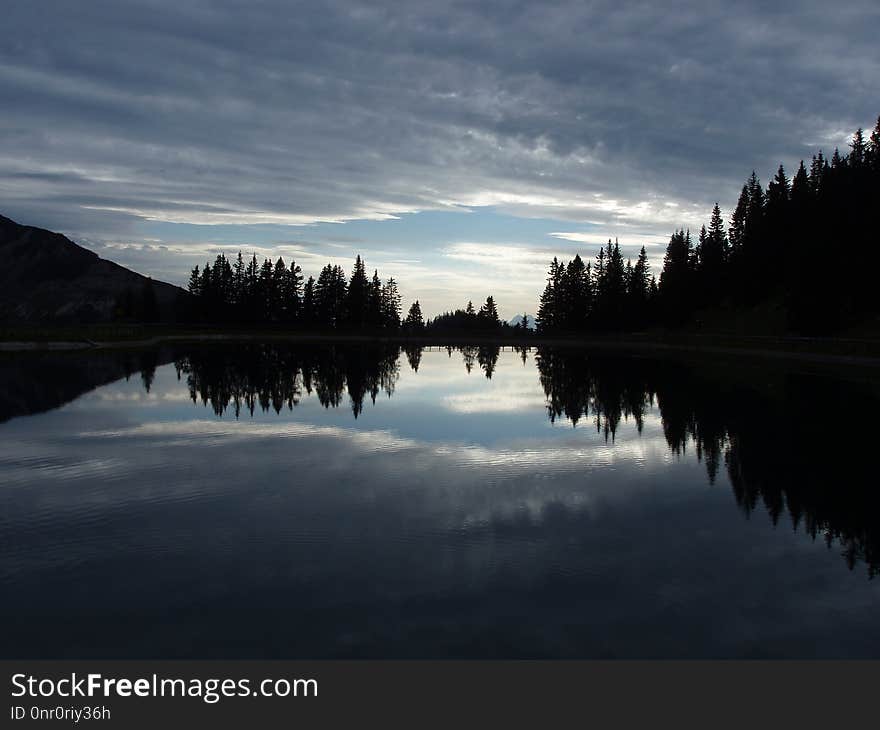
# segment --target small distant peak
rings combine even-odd
[[[520,325],[523,319],[523,315],[518,314],[509,320],[508,324],[514,327]],[[535,329],[534,316],[528,313],[528,329]]]

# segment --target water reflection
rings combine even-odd
[[[632,418],[640,432],[646,410],[657,403],[668,448],[677,456],[694,447],[698,459],[705,464],[709,481],[713,484],[722,465],[727,472],[738,505],[747,516],[762,504],[775,526],[786,512],[795,530],[800,526],[813,538],[821,536],[829,545],[837,540],[850,567],[864,560],[871,576],[878,574],[880,551],[875,463],[870,458],[874,429],[871,415],[879,403],[875,384],[817,377],[784,370],[741,369],[741,365],[695,365],[678,362],[600,357],[582,352],[540,348],[537,361],[551,421],[563,416],[575,424],[583,417],[592,417],[597,429],[612,440],[622,419]],[[835,444],[837,436],[829,434],[829,424],[845,428],[845,443]]]
[[[537,347],[535,360],[550,422],[563,419],[577,427],[587,418],[605,438],[613,440],[621,423],[631,419],[640,434],[646,414],[656,403],[669,451],[679,456],[692,447],[713,483],[720,468],[726,469],[737,503],[746,515],[763,505],[775,525],[786,512],[795,529],[801,526],[810,536],[839,542],[850,567],[863,560],[873,576],[880,566],[875,515],[878,505],[872,472],[863,468],[860,455],[871,453],[872,424],[859,418],[875,410],[878,398],[869,386],[781,371],[757,371],[731,378],[734,370],[667,360],[652,361],[557,348]],[[374,404],[380,392],[392,397],[400,374],[401,358],[417,373],[424,347],[389,343],[313,346],[246,343],[236,347],[189,347],[182,353],[165,348],[134,352],[45,355],[1,362],[0,421],[56,407],[99,385],[139,372],[145,391],[149,393],[157,366],[172,359],[179,376],[184,378],[192,401],[209,406],[218,417],[230,412],[236,416],[295,408],[304,394],[314,394],[324,408],[339,408],[346,398],[355,419],[362,413],[366,399]],[[458,351],[467,374],[477,367],[491,380],[501,351],[498,345],[445,347],[449,358]],[[845,468],[828,443],[828,424],[846,424],[847,464]],[[530,348],[514,348],[525,364]],[[814,409],[821,398],[821,414]]]
[[[864,560],[872,576],[878,571],[877,499],[870,474],[854,469],[846,479],[839,479],[846,471],[836,458],[815,458],[828,450],[825,418],[836,418],[852,424],[848,444],[858,453],[870,453],[869,428],[852,427],[853,418],[871,398],[865,388],[832,379],[821,380],[822,398],[827,404],[823,420],[811,413],[818,385],[816,378],[777,373],[758,390],[749,377],[731,382],[725,373],[668,361],[650,362],[565,349],[538,347],[535,359],[551,423],[563,417],[574,426],[589,418],[600,433],[613,440],[621,422],[631,419],[640,433],[648,410],[657,403],[669,451],[679,455],[692,446],[713,483],[720,468],[725,467],[738,504],[747,515],[763,504],[775,525],[785,512],[796,529],[801,526],[810,536],[838,542],[850,567]],[[218,416],[231,408],[237,418],[245,408],[252,416],[257,403],[265,411],[297,406],[303,391],[316,394],[323,407],[339,407],[346,392],[355,418],[362,412],[365,397],[374,403],[380,391],[392,396],[399,374],[400,348],[389,344],[357,347],[333,346],[309,349],[256,345],[229,350],[204,350],[175,361],[177,369],[185,375],[192,399],[210,405]],[[448,354],[459,351],[468,374],[477,366],[491,379],[501,350],[498,346],[447,347]],[[417,372],[424,347],[408,345],[402,349],[410,368]]]
[[[145,389],[149,393],[158,366],[169,362],[174,358],[170,348],[153,348],[135,351],[92,351],[16,353],[0,353],[0,424],[14,417],[36,414],[54,409],[100,386],[138,374]]]
[[[496,346],[427,348],[392,343],[316,345],[246,343],[232,348],[208,345],[148,351],[7,358],[0,387],[0,530],[4,536],[0,588],[8,598],[0,613],[14,655],[297,656],[880,656],[880,631],[874,626],[878,582],[864,580],[880,569],[872,436],[878,395],[875,381],[822,376],[787,367],[638,358],[558,348],[502,350]],[[37,622],[27,616],[52,614],[53,594],[66,596],[71,619]],[[144,644],[123,628],[130,619],[143,630]],[[296,621],[310,625],[307,637],[294,631]]]
[[[255,344],[246,344],[234,349],[215,348],[197,349],[174,361],[179,374],[184,374],[192,401],[210,405],[216,415],[222,416],[230,407],[236,418],[246,410],[252,417],[258,404],[263,411],[271,409],[278,413],[285,407],[291,409],[299,403],[303,393],[314,394],[325,408],[339,408],[346,391],[355,419],[362,411],[367,396],[373,404],[381,391],[392,396],[399,373],[400,348],[396,345],[330,346],[315,348],[301,348]],[[413,369],[417,370],[420,353],[406,353]]]

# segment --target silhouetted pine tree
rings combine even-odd
[[[199,266],[197,265],[192,269],[187,288],[190,294],[195,296],[199,296],[201,292],[202,279],[200,273]]]
[[[301,310],[301,321],[305,327],[313,327],[317,321],[317,313],[315,295],[315,279],[310,276],[304,285]]]
[[[592,304],[592,289],[588,267],[584,265],[580,256],[576,255],[566,266],[564,279],[562,283],[563,289],[562,303],[563,309],[562,316],[565,330],[580,331],[585,329]]]
[[[243,314],[242,310],[242,306],[245,296],[245,277],[246,269],[241,250],[237,255],[236,261],[233,266],[232,287],[233,291],[232,300],[238,309],[238,318],[241,318]]]
[[[481,329],[492,329],[497,327],[500,323],[496,305],[492,296],[490,294],[482,306],[478,314]]]
[[[314,291],[316,317],[318,326],[334,328],[341,324],[343,320],[345,308],[346,285],[344,273],[341,267],[332,265],[328,263],[321,271],[315,284]]]
[[[405,330],[409,332],[421,332],[424,328],[424,322],[420,305],[417,299],[411,306],[406,317],[403,325]],[[413,368],[417,371],[417,366]]]
[[[547,284],[541,296],[536,318],[536,324],[538,331],[544,333],[558,331],[564,326],[562,311],[564,299],[563,284],[563,268],[555,256],[548,271]]]
[[[828,166],[824,158],[822,150],[820,150],[817,155],[813,156],[810,168],[809,178],[811,190],[814,196],[818,196],[822,191],[825,174],[828,170]]]
[[[731,261],[734,265],[738,265],[741,260],[745,235],[749,205],[749,192],[748,185],[744,184],[741,190],[736,207],[731,217],[729,232],[729,239],[731,250]]]
[[[348,287],[345,306],[346,310],[346,324],[356,329],[363,329],[369,322],[369,312],[370,284],[367,278],[364,263],[358,254]]]
[[[851,151],[848,156],[848,164],[852,167],[860,167],[865,163],[867,150],[867,146],[864,137],[863,129],[859,127],[854,134],[852,142],[850,144]]]
[[[628,297],[629,301],[628,314],[628,325],[636,328],[643,327],[648,323],[649,315],[649,303],[651,280],[650,267],[645,247],[642,245],[636,263],[632,268],[628,283]]]
[[[695,276],[695,293],[701,305],[709,304],[714,300],[719,300],[725,294],[727,282],[725,275],[725,268],[729,260],[730,253],[728,241],[719,207],[717,202],[713,209],[708,230],[704,225],[701,231],[698,248]]]
[[[626,305],[627,284],[625,270],[625,264],[616,239],[612,247],[610,238],[607,247],[607,257],[605,286],[598,303],[598,313],[601,329],[621,329],[624,324],[624,316]]]
[[[377,329],[382,327],[382,283],[378,275],[378,271],[374,269],[374,274],[369,285],[367,303],[367,322],[371,328]]]
[[[382,313],[382,323],[385,328],[396,330],[400,327],[401,299],[396,282],[392,277],[387,280],[382,289],[381,309]]]
[[[879,116],[876,125],[869,138],[867,153],[867,161],[869,166],[875,173],[880,171],[880,118]]]
[[[691,268],[692,254],[692,244],[689,231],[679,230],[672,235],[666,250],[659,286],[664,317],[667,322],[675,324],[680,323],[690,314],[693,305],[692,294],[692,272]]]
[[[299,321],[302,299],[302,286],[303,278],[301,268],[293,259],[287,271],[287,275],[282,287],[282,298],[284,305],[285,321],[294,323]]]
[[[269,320],[276,322],[282,322],[287,320],[287,304],[285,298],[287,287],[287,270],[286,265],[280,256],[276,262],[272,270],[272,278],[271,289],[272,295],[269,303],[270,309]]]
[[[467,305],[465,309],[465,313],[468,319],[476,320],[476,313],[472,301],[469,300]]]

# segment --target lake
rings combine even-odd
[[[418,348],[390,344],[245,344],[233,346],[182,345],[151,350],[6,355],[0,361],[0,609],[3,658],[667,658],[880,657],[880,501],[877,494],[877,417],[880,393],[876,379],[855,371],[845,379],[800,365],[717,358],[652,358],[578,349]]]

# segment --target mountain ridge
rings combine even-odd
[[[159,321],[173,321],[177,303],[189,294],[179,287],[148,277],[106,259],[72,241],[62,234],[33,226],[23,225],[0,215],[0,254],[5,265],[0,268],[0,324],[57,323],[99,323],[125,319],[155,319]],[[147,306],[144,301],[154,298],[155,306]]]

